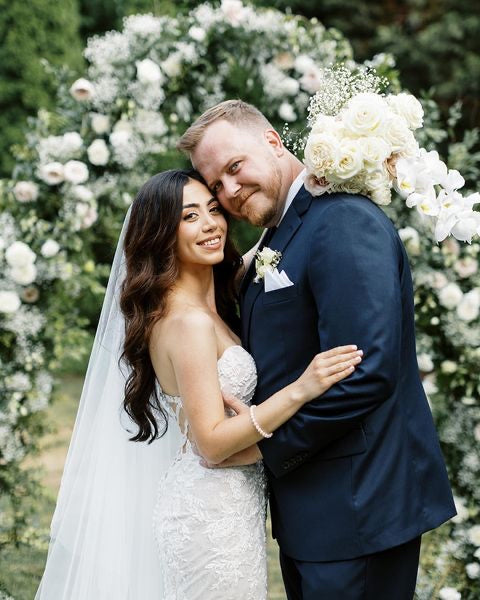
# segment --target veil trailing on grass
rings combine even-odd
[[[167,434],[150,444],[128,441],[136,427],[123,409],[124,388],[129,369],[123,364],[121,370],[118,363],[123,347],[125,324],[119,305],[120,288],[125,276],[124,239],[130,215],[129,209],[124,222],[114,259],[86,376],[51,527],[51,537],[45,572],[34,600],[150,600],[163,597],[163,584],[152,524],[157,487],[182,442],[182,436],[174,419],[169,420]]]

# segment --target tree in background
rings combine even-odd
[[[10,150],[11,146],[22,142],[26,117],[35,115],[39,107],[53,107],[56,92],[56,83],[42,63],[43,58],[56,67],[65,64],[80,70],[83,64],[81,51],[82,47],[78,33],[79,17],[76,0],[63,0],[59,3],[54,0],[30,0],[26,2],[13,2],[6,0],[0,0],[0,38],[2,42],[0,48],[0,130],[2,134],[0,138],[0,174],[9,175],[14,164],[14,159]]]

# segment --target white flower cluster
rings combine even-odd
[[[364,79],[353,76],[350,82],[342,69],[326,69],[324,78],[332,88],[317,93],[311,101],[309,115],[310,132],[305,147],[304,159],[307,170],[305,186],[315,197],[325,193],[342,192],[364,194],[380,205],[390,205],[392,187],[405,199],[408,207],[416,207],[421,214],[434,218],[436,223],[435,236],[437,241],[443,241],[450,233],[459,240],[470,242],[474,235],[480,235],[480,214],[472,209],[480,199],[479,193],[463,197],[458,190],[465,184],[464,179],[457,170],[448,170],[436,151],[428,152],[420,147],[412,132],[423,126],[423,107],[414,96],[404,93],[384,96],[380,94],[381,80],[371,72]]]
[[[280,261],[282,256],[281,252],[265,247],[260,251],[255,254],[255,263],[256,277],[254,278],[254,282],[257,283],[261,281],[265,276],[266,271],[272,271],[276,268]]]

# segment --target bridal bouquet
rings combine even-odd
[[[413,132],[423,126],[423,108],[415,97],[406,93],[384,95],[381,91],[386,83],[372,70],[365,70],[355,74],[341,66],[323,70],[324,84],[310,101],[308,123],[310,130],[305,146],[304,159],[307,170],[305,186],[315,197],[324,193],[343,192],[364,194],[380,205],[388,205],[391,201],[392,188],[404,198],[408,207],[416,207],[420,213],[435,219],[435,238],[440,242],[451,233],[457,240],[471,242],[473,235],[480,235],[480,214],[472,208],[480,200],[480,194],[476,193],[464,197],[458,190],[466,183],[458,171],[448,169],[437,153],[420,148]]]

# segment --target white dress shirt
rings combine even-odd
[[[289,189],[285,203],[284,209],[281,218],[277,224],[277,228],[285,215],[293,200],[297,194],[304,183],[305,178],[306,174],[306,169],[303,169],[298,175],[291,185]]]

